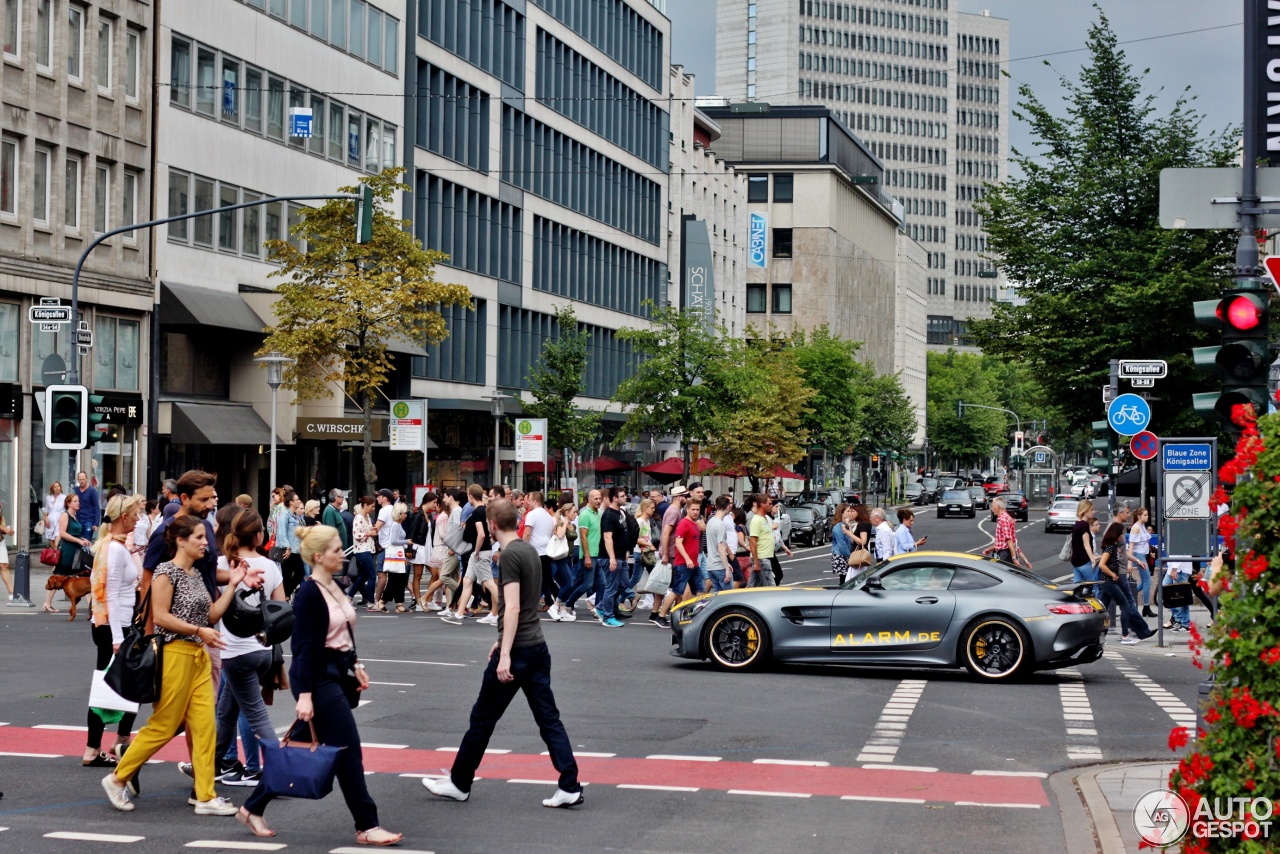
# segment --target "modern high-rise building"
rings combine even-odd
[[[717,95],[735,101],[828,106],[884,162],[886,191],[901,200],[906,212],[904,231],[925,248],[928,268],[928,343],[935,348],[969,344],[965,323],[971,318],[989,316],[991,302],[1000,297],[1003,284],[992,264],[980,258],[986,242],[972,205],[986,183],[997,183],[1005,178],[1007,161],[1008,83],[999,73],[1001,61],[1008,56],[1008,21],[994,17],[959,13],[948,0],[865,0],[856,4],[823,0],[717,0]]]

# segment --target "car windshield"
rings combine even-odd
[[[937,479],[927,477],[922,479],[921,483],[927,488],[933,489],[937,487],[939,483]]]
[[[983,497],[983,489],[980,487],[970,487],[968,490],[968,494],[972,497]]]
[[[942,502],[963,502],[969,500],[969,495],[967,491],[957,490],[948,490],[943,495]]]
[[[905,490],[908,493],[918,493],[922,491],[921,484],[916,483],[906,485]]]
[[[789,515],[793,522],[806,523],[812,522],[815,516],[814,512],[808,508],[790,508]]]

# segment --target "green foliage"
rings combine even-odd
[[[1280,658],[1280,416],[1266,416],[1255,427],[1246,421],[1235,458],[1221,467],[1222,482],[1236,484],[1231,500],[1233,514],[1221,518],[1218,526],[1235,558],[1235,570],[1229,573],[1229,589],[1221,595],[1219,611],[1205,644],[1193,626],[1191,642],[1198,667],[1204,664],[1200,653],[1207,647],[1212,653],[1211,667],[1217,678],[1204,715],[1210,730],[1195,742],[1194,749],[1182,758],[1169,783],[1194,813],[1201,798],[1218,799],[1265,797],[1275,799],[1280,789]],[[1260,854],[1274,850],[1274,823],[1271,837],[1252,840],[1243,838],[1183,839],[1183,852],[1227,851]],[[1177,751],[1188,739],[1177,727],[1170,735],[1169,746]],[[1227,500],[1222,490],[1212,499],[1213,503]]]
[[[539,363],[531,367],[529,377],[533,401],[521,401],[525,413],[531,417],[547,419],[550,448],[580,451],[597,436],[602,413],[592,410],[579,410],[574,399],[586,389],[585,375],[588,363],[588,333],[579,326],[572,304],[564,304],[555,313],[558,335],[544,342]]]
[[[983,369],[984,356],[949,350],[945,353],[927,353],[927,418],[931,447],[935,455],[945,460],[954,460],[967,464],[986,458],[992,450],[1005,446],[1012,429],[1006,414],[983,409],[968,410],[962,419],[957,415],[957,401],[996,407],[1003,405],[989,373]]]
[[[857,359],[860,343],[833,337],[825,324],[807,333],[798,330],[790,340],[796,363],[803,373],[805,386],[813,391],[803,425],[814,443],[836,454],[842,453],[863,438],[862,420],[867,411],[865,400],[868,385],[875,379],[874,369]]]
[[[392,366],[387,344],[394,339],[436,344],[449,334],[439,307],[471,304],[471,293],[465,286],[437,283],[433,267],[448,256],[425,248],[408,230],[408,222],[390,215],[396,192],[411,189],[397,180],[403,169],[393,168],[358,180],[372,189],[376,204],[371,241],[366,245],[355,244],[355,200],[330,200],[318,208],[303,208],[301,221],[291,229],[292,236],[305,244],[305,252],[286,241],[267,241],[273,259],[283,266],[270,275],[281,279],[275,311],[277,319],[259,353],[278,351],[296,360],[285,371],[283,384],[303,398],[329,397],[338,382],[363,404],[365,423],[364,474],[370,492],[377,479],[371,452],[371,410],[375,392],[388,380]],[[343,186],[338,192],[355,193],[358,186]]]
[[[862,410],[860,424],[860,437],[854,447],[855,453],[866,456],[877,453],[906,453],[914,438],[918,426],[913,403],[907,395],[897,374],[883,374],[872,377],[861,387],[860,396]]]
[[[1016,117],[1032,125],[1036,152],[1011,152],[1021,177],[990,187],[980,207],[993,257],[1018,287],[1019,304],[996,304],[991,320],[974,321],[970,327],[983,350],[1029,368],[1063,412],[1070,428],[1083,429],[1101,416],[1100,387],[1108,382],[1109,358],[1166,359],[1170,374],[1156,389],[1170,404],[1155,407],[1155,431],[1162,433],[1205,429],[1189,405],[1190,394],[1210,387],[1192,368],[1191,348],[1208,342],[1193,321],[1191,302],[1214,297],[1228,277],[1234,235],[1219,231],[1164,230],[1158,226],[1159,174],[1164,167],[1229,166],[1236,154],[1236,136],[1230,132],[1201,136],[1201,116],[1181,97],[1165,116],[1155,115],[1155,94],[1143,94],[1143,79],[1134,73],[1101,11],[1087,38],[1091,57],[1076,82],[1062,80],[1066,115],[1055,116],[1027,86],[1020,87]]]

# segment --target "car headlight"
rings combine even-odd
[[[691,619],[707,608],[710,603],[710,597],[701,597],[687,606],[688,612],[687,616]]]

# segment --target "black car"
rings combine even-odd
[[[925,495],[923,488],[919,483],[906,484],[904,491],[904,500],[913,505],[922,505],[926,503],[924,499]]]
[[[1015,520],[1024,521],[1028,521],[1029,517],[1028,503],[1025,494],[1018,492],[1008,492],[1000,496],[1006,503],[1007,509],[1009,513]],[[994,511],[991,517],[996,518]]]
[[[922,477],[917,482],[922,486],[923,494],[923,503],[932,503],[937,499],[939,488],[939,479],[931,477]]]
[[[812,507],[803,506],[789,509],[788,514],[791,519],[790,539],[794,541],[799,540],[811,546],[819,546],[825,542],[826,527]]]
[[[974,508],[987,509],[989,506],[989,499],[981,485],[972,485],[966,488],[974,503]]]
[[[962,515],[972,519],[976,516],[976,510],[971,497],[966,489],[950,489],[944,491],[937,505],[937,515],[939,519],[952,515]]]

